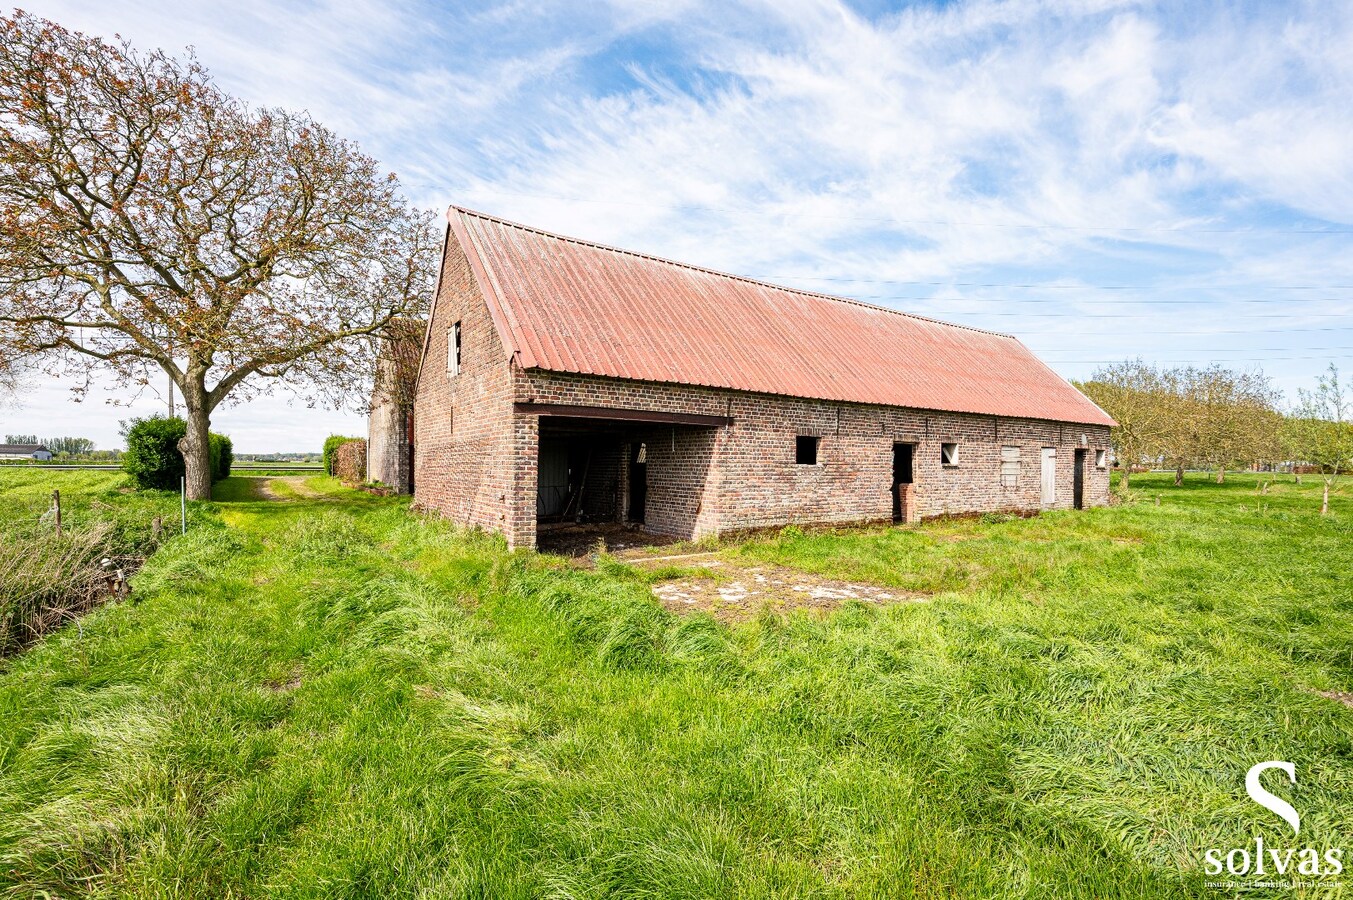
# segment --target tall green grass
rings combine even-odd
[[[87,609],[110,596],[117,589],[118,573],[130,574],[161,540],[151,525],[156,516],[178,529],[178,501],[162,492],[133,492],[126,488],[124,475],[111,472],[60,472],[32,469],[0,471],[0,657],[75,619]],[[53,507],[52,490],[61,491],[61,526],[58,530]]]
[[[219,503],[214,522],[166,545],[135,579],[137,601],[103,608],[11,661],[0,679],[0,884],[10,895],[594,897],[1215,897],[1203,884],[1202,849],[1291,841],[1287,827],[1245,798],[1244,771],[1261,759],[1293,760],[1300,779],[1286,794],[1303,814],[1301,845],[1353,846],[1353,712],[1313,691],[1353,689],[1353,542],[1346,508],[1322,520],[1313,488],[1281,485],[1264,495],[1236,476],[1224,487],[1134,479],[1145,499],[1129,506],[1006,522],[947,522],[913,528],[786,534],[726,548],[725,554],[928,591],[929,601],[880,607],[851,603],[827,617],[766,615],[731,629],[706,617],[676,618],[653,603],[646,580],[613,563],[585,573],[557,559],[507,551],[498,539],[411,517],[403,503],[330,488],[324,501]]]

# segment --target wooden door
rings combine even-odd
[[[1055,504],[1057,499],[1056,493],[1056,448],[1046,447],[1042,449],[1041,464],[1041,481],[1042,507],[1049,507]]]

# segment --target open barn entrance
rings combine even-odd
[[[629,522],[642,525],[645,520],[647,493],[647,448],[644,442],[632,442],[629,446],[630,459],[629,464],[627,518]]]
[[[721,417],[603,408],[517,404],[518,411],[539,414],[538,481],[536,495],[537,547],[547,552],[569,552],[579,544],[590,548],[597,540],[623,547],[655,543],[652,537],[687,539],[695,536],[718,428],[728,421]]]
[[[899,523],[917,521],[919,517],[916,505],[914,479],[914,453],[915,445],[911,443],[895,443],[893,447],[893,472],[892,487],[893,521]]]

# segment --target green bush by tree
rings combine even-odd
[[[186,434],[186,424],[183,418],[154,415],[143,419],[133,419],[126,430],[127,450],[122,459],[123,467],[140,489],[177,490],[185,473],[185,462],[178,443]],[[233,460],[233,446],[228,436],[212,433],[209,439],[210,462],[213,481],[228,478]]]
[[[354,437],[335,435],[330,435],[324,442],[322,452],[323,466],[326,474],[334,475],[334,456],[336,449],[345,443],[361,439]]]
[[[231,440],[228,436],[215,433],[210,433],[209,438],[209,450],[213,481],[220,481],[229,477],[233,461],[233,445]]]
[[[150,489],[177,490],[185,471],[184,459],[178,448],[178,442],[187,434],[184,419],[163,417],[157,414],[146,418],[133,419],[126,432],[127,450],[123,457],[123,467],[139,488]]]

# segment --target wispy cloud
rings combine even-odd
[[[150,2],[133,6],[54,0],[35,11],[86,31],[123,34],[142,46],[193,46],[226,87],[255,103],[307,108],[396,169],[418,201],[438,208],[458,201],[560,231],[1018,333],[1067,375],[1085,375],[1101,357],[1250,363],[1256,357],[1290,389],[1353,342],[1353,290],[1291,291],[1288,286],[1353,285],[1353,235],[1296,233],[1353,227],[1353,11],[1343,3],[1166,5],[1126,2],[921,2],[871,16],[832,0],[744,3],[511,3],[494,5]],[[300,440],[279,424],[277,447]]]

